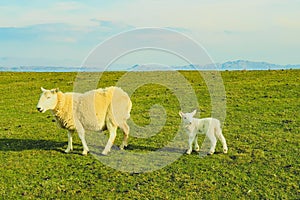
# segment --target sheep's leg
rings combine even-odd
[[[196,135],[194,141],[195,145],[194,143],[194,147],[195,151],[198,151],[196,152],[200,151],[200,148],[198,144],[198,135]]]
[[[120,149],[123,150],[125,146],[126,148],[128,144],[129,131],[129,127],[125,121],[120,128],[123,130],[124,136],[122,144],[120,145]]]
[[[82,154],[84,155],[88,155],[87,154],[89,151],[89,149],[86,142],[85,138],[85,134],[84,130],[79,132],[78,133],[79,137],[81,140],[83,146],[83,150]]]
[[[207,153],[211,155],[214,154],[217,141],[217,140],[214,133],[214,129],[209,129],[207,133],[207,136],[210,140],[211,146],[209,152]]]
[[[103,155],[107,155],[109,151],[110,151],[116,137],[116,134],[117,126],[114,125],[110,123],[108,123],[107,125],[108,131],[109,129],[110,135],[107,143],[105,147],[105,148],[102,153]]]
[[[196,134],[194,133],[189,133],[189,139],[188,140],[189,148],[186,153],[187,154],[191,154],[192,150],[192,146],[193,142],[195,139]]]
[[[76,126],[79,137],[81,140],[83,146],[83,150],[82,154],[84,155],[88,155],[87,154],[89,151],[89,149],[86,142],[85,137],[85,131],[81,124],[80,123],[76,123]]]
[[[64,151],[67,153],[68,153],[73,150],[72,141],[72,135],[73,131],[68,131],[68,145],[66,150]]]

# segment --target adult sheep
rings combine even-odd
[[[83,155],[87,155],[89,150],[85,138],[85,130],[96,131],[100,131],[108,129],[110,135],[107,143],[102,153],[103,155],[107,155],[111,148],[116,137],[116,131],[119,126],[124,133],[124,138],[120,148],[121,149],[127,146],[127,142],[129,134],[129,127],[126,122],[129,118],[132,105],[131,101],[127,93],[124,92],[121,88],[115,87],[107,87],[109,88],[92,90],[82,94],[72,92],[68,93],[64,93],[56,89],[46,90],[48,89],[41,88],[42,92],[37,107],[38,111],[43,113],[49,110],[51,110],[57,122],[60,127],[68,130],[68,145],[65,151],[67,153],[73,150],[72,141],[72,135],[76,129],[83,145]]]

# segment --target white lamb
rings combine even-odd
[[[217,142],[217,138],[220,140],[223,146],[223,153],[227,153],[228,149],[227,146],[226,141],[222,133],[221,125],[219,120],[214,118],[204,118],[200,119],[194,118],[195,113],[196,115],[196,110],[195,110],[191,113],[184,113],[180,111],[179,114],[182,118],[189,137],[188,141],[189,147],[189,148],[186,153],[187,154],[191,154],[192,150],[192,145],[194,141],[194,147],[196,151],[200,150],[197,140],[198,139],[197,135],[200,134],[206,134],[206,135],[210,141],[211,145],[210,149],[208,153],[208,154],[212,155],[215,151],[216,144]]]
[[[89,149],[86,143],[85,136],[85,130],[96,131],[100,131],[106,129],[108,129],[110,136],[105,148],[102,153],[103,155],[107,155],[112,146],[116,136],[116,131],[119,126],[124,131],[124,138],[120,148],[122,149],[127,146],[127,141],[129,133],[129,127],[126,122],[129,118],[132,105],[130,98],[121,88],[113,87],[109,87],[109,88],[93,90],[83,94],[77,93],[63,93],[57,89],[47,90],[41,87],[42,93],[37,106],[38,111],[43,113],[48,110],[51,110],[56,119],[57,122],[60,127],[68,130],[68,146],[65,152],[67,153],[73,150],[72,141],[72,135],[76,129],[82,142],[83,148],[82,155],[87,155]]]

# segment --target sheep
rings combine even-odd
[[[192,150],[192,145],[194,141],[194,147],[196,151],[200,151],[200,149],[197,140],[198,139],[197,135],[200,134],[206,134],[207,137],[210,141],[211,146],[209,151],[208,154],[211,155],[215,152],[216,142],[217,144],[217,138],[220,140],[223,146],[223,153],[227,153],[228,149],[225,138],[222,133],[221,124],[219,120],[214,118],[204,118],[200,119],[194,118],[194,114],[195,115],[197,111],[195,109],[193,112],[189,113],[184,113],[180,111],[179,114],[181,117],[185,126],[189,138],[188,140],[189,148],[186,152],[186,154],[191,154]]]
[[[96,131],[100,131],[108,129],[110,135],[107,143],[102,153],[103,155],[107,155],[111,148],[116,137],[116,131],[118,127],[122,129],[124,136],[120,149],[124,149],[126,147],[129,134],[129,127],[127,124],[126,120],[130,118],[130,112],[132,107],[132,103],[127,93],[124,92],[121,88],[115,87],[108,87],[108,88],[89,91],[85,93],[73,93],[75,92],[64,93],[56,89],[46,90],[48,89],[41,88],[42,92],[37,106],[37,110],[42,113],[46,112],[48,110],[52,111],[53,114],[56,119],[58,126],[68,130],[68,145],[65,151],[67,153],[73,150],[72,141],[72,134],[77,131],[83,146],[83,155],[87,155],[89,151],[85,138],[85,130]]]

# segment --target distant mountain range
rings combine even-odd
[[[291,64],[285,65],[281,65],[264,62],[256,62],[244,60],[239,60],[235,61],[231,61],[220,64],[216,64],[219,65],[216,67],[222,70],[268,70],[287,69],[300,69],[300,64],[296,65],[289,65]]]
[[[150,65],[141,65],[137,64],[132,66],[120,65],[111,66],[106,69],[94,67],[94,68],[77,67],[65,66],[31,66],[9,67],[0,67],[0,71],[25,72],[70,72],[93,71],[159,71],[182,70],[218,70],[222,71],[229,70],[268,70],[291,69],[300,69],[300,64],[296,65],[281,65],[264,62],[256,62],[244,60],[237,60],[235,61],[230,61],[223,63],[219,63],[203,65],[191,65],[193,64],[182,66],[174,66]]]
[[[256,62],[244,60],[238,60],[234,61],[230,61],[223,63],[217,63],[205,65],[193,65],[181,66],[177,68],[179,69],[188,70],[192,70],[196,68],[196,70],[200,69],[201,70],[209,70],[214,69],[222,71],[229,70],[270,70],[289,69],[300,69],[300,64],[296,65],[281,65],[264,62]]]

